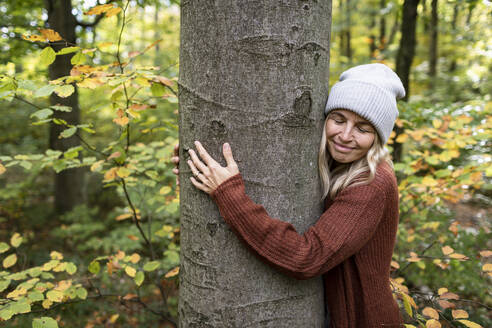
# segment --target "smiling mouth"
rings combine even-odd
[[[337,151],[342,152],[349,152],[355,149],[355,148],[345,146],[340,144],[333,141],[334,147]]]

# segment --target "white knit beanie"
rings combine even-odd
[[[325,115],[335,109],[345,109],[354,112],[370,122],[377,131],[383,144],[385,145],[393,129],[395,121],[398,115],[396,100],[405,96],[405,90],[397,74],[386,65],[378,63],[356,66],[347,70],[341,74],[339,81],[332,86],[325,109]]]

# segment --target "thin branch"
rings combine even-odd
[[[15,99],[19,101],[23,102],[30,105],[35,108],[40,110],[44,108],[42,107],[41,107],[21,97],[17,95],[15,95],[14,98]]]

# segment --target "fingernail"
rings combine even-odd
[[[225,149],[228,150],[230,149],[230,145],[227,143],[225,143],[224,146]]]

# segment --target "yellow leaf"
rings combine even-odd
[[[115,256],[117,259],[122,260],[125,256],[125,252],[124,252],[120,250],[119,250]]]
[[[129,266],[126,266],[125,269],[126,274],[131,277],[135,277],[136,273],[136,271],[133,267]]]
[[[52,251],[50,254],[51,259],[56,260],[61,260],[63,259],[63,255],[60,253],[56,251]]]
[[[459,320],[457,321],[463,324],[467,327],[472,328],[483,328],[482,326],[474,322],[467,320]]]
[[[131,171],[129,170],[125,167],[119,167],[116,172],[117,176],[121,178],[125,178],[131,175]]]
[[[422,184],[426,186],[431,187],[436,186],[438,183],[435,179],[429,176],[425,176],[422,180]]]
[[[77,84],[78,87],[91,89],[95,89],[100,86],[103,85],[103,82],[96,78],[85,78],[85,79],[78,83]]]
[[[426,322],[426,328],[441,328],[441,326],[440,322],[434,319],[431,319]]]
[[[115,220],[118,221],[126,220],[127,219],[132,218],[133,215],[130,213],[124,213],[126,214],[122,214],[116,217]]]
[[[403,143],[408,139],[408,135],[404,133],[399,135],[398,136],[395,141],[399,143]]]
[[[462,254],[458,253],[452,253],[454,254],[450,254],[449,257],[455,259],[465,260],[469,259],[468,257]]]
[[[70,280],[61,280],[63,281],[59,281],[55,290],[61,291],[62,292],[66,290],[72,285],[72,281]]]
[[[110,181],[115,179],[116,177],[116,172],[117,168],[115,167],[114,167],[110,169],[104,174],[104,180],[106,181]]]
[[[391,261],[391,267],[397,269],[401,268],[400,267],[400,265],[395,261]]]
[[[439,319],[439,315],[437,311],[433,308],[429,307],[426,307],[422,310],[422,314],[430,318],[438,320]]]
[[[42,304],[43,308],[47,309],[51,308],[49,307],[54,303],[51,300],[47,299],[46,299],[42,301]]]
[[[171,270],[167,273],[166,272],[165,278],[170,278],[175,276],[179,274],[179,266]]]
[[[468,314],[465,310],[458,309],[456,310],[452,310],[452,315],[454,319],[464,319],[468,318],[469,315]]]
[[[119,7],[116,7],[112,8],[106,11],[106,17],[111,17],[117,15],[122,9]]]
[[[434,128],[439,129],[441,127],[442,123],[440,120],[436,119],[435,118],[432,122],[432,126],[433,124]]]
[[[28,41],[35,42],[39,41],[42,42],[46,42],[46,38],[43,37],[39,35],[33,35],[25,36],[27,35],[22,35],[22,37],[23,39]]]
[[[168,186],[165,186],[161,188],[159,192],[159,194],[163,195],[167,194],[172,191],[172,188]]]
[[[129,121],[128,117],[124,115],[124,113],[122,109],[118,109],[117,114],[118,117],[114,119],[112,121],[121,126],[124,126],[128,124],[129,122]]]
[[[486,264],[485,264],[482,266],[482,270],[485,272],[491,272],[492,270],[492,263],[488,263]]]
[[[63,292],[56,290],[51,290],[46,293],[47,300],[48,299],[53,302],[62,302],[64,294],[63,293]]]
[[[16,254],[12,254],[8,256],[3,260],[3,264],[4,268],[8,268],[13,266],[17,261],[17,256]]]
[[[17,248],[22,243],[23,239],[23,237],[18,233],[14,233],[11,238],[10,242],[13,247]]]
[[[62,38],[59,33],[51,29],[40,29],[40,32],[42,36],[52,42],[62,40]]]
[[[18,298],[18,297],[26,294],[27,293],[27,289],[22,287],[20,287],[11,292],[7,294],[7,298]]]
[[[54,92],[60,97],[64,98],[68,97],[73,94],[75,90],[73,86],[71,85],[58,85],[57,87],[56,85]]]
[[[102,4],[104,5],[99,5],[92,8],[84,14],[89,15],[99,15],[108,11],[112,8],[113,8],[113,4]]]
[[[444,255],[448,255],[454,252],[454,249],[449,246],[444,246],[443,248],[442,246],[442,251]]]
[[[139,254],[135,253],[133,253],[130,257],[130,262],[134,263],[134,264],[138,262],[139,262],[140,258],[141,258]]]
[[[0,175],[2,175],[6,170],[6,169],[0,162]]]
[[[102,167],[103,162],[104,164],[104,160],[99,160],[101,161],[98,161],[93,164],[92,164],[90,168],[91,172],[98,172]]]
[[[111,323],[115,323],[118,318],[119,318],[119,314],[115,314],[110,317],[110,321]]]
[[[418,328],[416,326],[409,324],[404,324],[404,327],[407,328]]]
[[[450,308],[454,308],[455,306],[455,304],[445,300],[439,300],[438,302],[440,306],[444,309]]]
[[[438,294],[441,295],[449,291],[448,290],[448,289],[444,287],[438,289]]]

